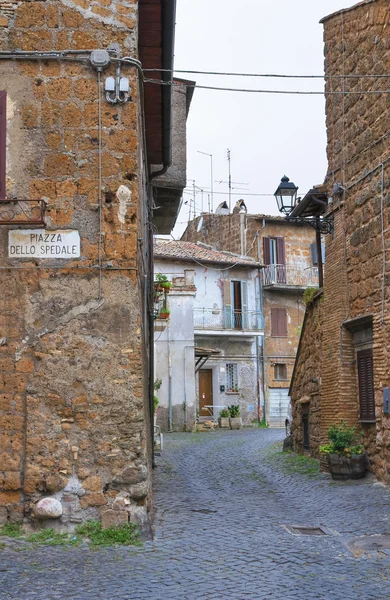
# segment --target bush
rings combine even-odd
[[[312,287],[308,287],[304,292],[303,298],[306,305],[306,306],[312,303],[314,298],[318,292],[318,288]]]
[[[230,414],[229,410],[228,408],[224,408],[220,411],[220,415],[218,415],[222,418],[229,418]]]
[[[232,405],[228,407],[228,410],[231,418],[236,418],[240,417],[240,407],[237,405]]]
[[[364,450],[364,445],[356,443],[360,440],[362,433],[356,434],[355,427],[348,427],[345,421],[341,421],[341,423],[333,425],[328,429],[327,435],[330,443],[320,446],[319,449],[320,453],[327,454],[338,454],[344,456],[349,457],[353,454],[357,455],[362,454]]]

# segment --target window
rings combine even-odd
[[[227,364],[226,367],[226,391],[231,393],[238,392],[238,379],[237,364]]]
[[[287,337],[287,313],[286,309],[282,308],[271,308],[271,336],[276,337]]]
[[[265,283],[286,283],[286,267],[285,244],[285,239],[282,237],[268,238],[270,237],[263,237],[263,252],[264,264],[267,265],[265,272]]]
[[[360,413],[360,419],[363,421],[375,421],[375,402],[374,395],[373,372],[373,353],[372,348],[357,351],[358,383],[359,389]]]
[[[6,196],[6,91],[0,91],[0,200],[4,200]]]
[[[224,327],[227,329],[247,329],[249,324],[248,321],[247,281],[240,281],[224,280],[224,289],[223,293],[224,297]]]
[[[277,380],[287,380],[287,365],[285,364],[278,363],[274,365],[274,379]]]

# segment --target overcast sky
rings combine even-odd
[[[210,158],[197,153],[198,149],[213,155],[214,177],[214,208],[229,196],[215,193],[228,191],[228,184],[218,182],[228,180],[227,148],[231,150],[231,168],[233,187],[246,189],[233,189],[232,205],[242,196],[250,213],[277,214],[276,203],[272,195],[285,173],[299,188],[299,195],[303,195],[313,186],[323,182],[326,172],[326,142],[324,102],[323,96],[313,96],[254,94],[196,89],[188,120],[188,184],[194,178],[197,186],[205,189],[203,210],[207,211],[207,198],[210,187]],[[175,60],[176,69],[211,71],[317,75],[323,75],[323,27],[318,20],[334,11],[354,5],[354,0],[239,0],[177,0],[177,18]],[[179,74],[183,77],[196,80],[198,84],[258,89],[308,90],[323,91],[323,80],[245,78]],[[174,234],[177,238],[184,229],[188,216],[188,205],[182,208]],[[201,208],[201,195],[199,191],[196,200],[198,214]],[[247,195],[250,193],[270,194],[271,197]],[[183,200],[190,200],[191,195],[185,192]]]

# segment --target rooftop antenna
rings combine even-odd
[[[231,212],[231,197],[232,191],[231,172],[231,154],[230,149],[227,149],[228,168],[229,172],[229,176],[228,180],[229,186],[229,215]]]

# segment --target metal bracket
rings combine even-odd
[[[321,234],[329,234],[333,233],[334,229],[334,222],[333,218],[326,218],[312,217],[314,218],[306,217],[288,217],[287,215],[286,220],[289,222],[295,222],[303,224],[308,224],[317,231],[320,231]]]
[[[13,225],[33,227],[45,226],[45,222],[46,202],[42,199],[2,199],[0,202],[0,226],[8,226]]]

